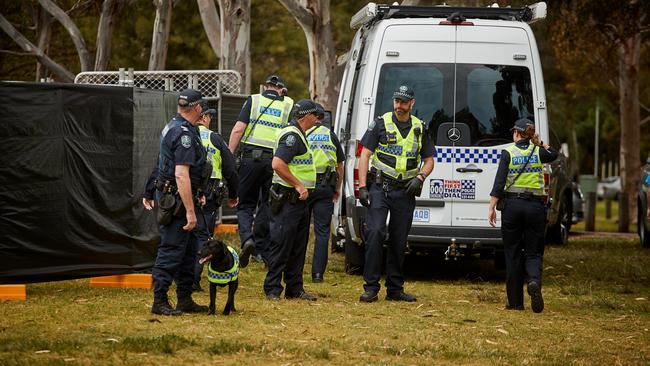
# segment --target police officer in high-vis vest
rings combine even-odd
[[[237,207],[238,229],[242,250],[247,246],[254,246],[256,253],[254,258],[259,261],[267,258],[267,249],[270,243],[269,232],[269,215],[268,198],[273,172],[271,164],[277,133],[288,124],[289,115],[293,106],[293,99],[282,95],[282,90],[285,86],[282,78],[276,75],[271,75],[266,80],[263,93],[252,95],[245,102],[230,136],[229,145],[231,152],[240,158],[239,175],[240,184],[239,189],[239,203]]]
[[[183,312],[207,312],[207,307],[196,304],[191,297],[194,274],[194,266],[197,256],[197,237],[196,233],[199,189],[209,172],[206,168],[206,154],[201,142],[197,126],[202,111],[200,103],[202,96],[199,91],[188,89],[181,92],[178,101],[178,113],[163,129],[160,144],[158,175],[156,183],[159,210],[163,219],[159,219],[161,239],[152,273],[154,288],[154,300],[151,313],[163,315],[179,315]],[[177,305],[175,310],[169,303],[167,293],[172,281],[176,281]]]
[[[325,112],[321,104],[316,104],[317,110],[317,117],[321,123],[308,130],[306,134],[312,153],[317,175],[316,187],[309,197],[308,202],[310,217],[313,217],[315,237],[312,265],[312,282],[317,283],[323,282],[323,276],[327,265],[330,236],[330,227],[334,206],[334,202],[338,200],[342,183],[343,169],[343,164],[345,157],[343,150],[335,133],[322,122],[325,117]]]
[[[199,124],[199,132],[202,144],[206,150],[207,162],[212,164],[212,172],[205,191],[206,200],[197,219],[200,229],[197,230],[198,239],[198,253],[213,234],[218,211],[226,186],[228,194],[228,205],[232,208],[236,206],[238,201],[238,177],[234,158],[224,140],[217,132],[211,131],[209,127],[216,110],[209,107],[208,102],[203,100],[201,117]],[[197,260],[195,264],[194,290],[201,290],[200,283],[203,266]],[[254,247],[250,246],[247,252],[242,253],[242,267],[246,267]]]
[[[393,92],[393,112],[388,112],[371,122],[361,141],[363,147],[358,165],[359,177],[359,199],[361,204],[368,208],[366,218],[367,231],[365,240],[364,291],[359,300],[365,302],[373,302],[377,300],[380,287],[379,283],[383,259],[383,246],[386,236],[386,220],[390,211],[390,221],[388,225],[387,256],[385,261],[387,300],[414,302],[417,297],[404,292],[403,264],[406,242],[411,225],[415,206],[415,197],[420,195],[425,178],[430,174],[434,166],[435,147],[429,138],[422,121],[410,113],[415,102],[413,89],[403,84]]]
[[[285,298],[315,301],[316,297],[304,291],[302,278],[309,232],[309,225],[307,200],[309,196],[309,191],[315,189],[317,176],[313,156],[305,135],[307,131],[318,123],[315,102],[304,99],[295,104],[294,118],[289,125],[281,130],[278,135],[272,164],[274,172],[271,193],[271,242],[268,269],[264,284],[264,290],[268,300],[278,300],[283,290],[281,282],[283,278],[286,286]]]
[[[548,146],[540,143],[532,121],[524,118],[516,121],[512,130],[514,143],[506,147],[502,152],[491,195],[488,213],[488,221],[494,228],[496,224],[496,216],[497,202],[501,211],[501,228],[506,267],[506,287],[507,299],[506,310],[524,310],[523,284],[527,275],[528,280],[527,290],[531,298],[531,308],[535,313],[543,312],[544,304],[541,290],[542,282],[542,271],[546,217],[546,206],[544,202],[544,190],[543,163],[553,162],[559,154]]]

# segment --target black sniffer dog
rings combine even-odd
[[[234,300],[235,294],[238,287],[239,259],[236,251],[221,241],[212,239],[208,241],[203,247],[199,255],[199,264],[208,263],[208,278],[210,285],[210,292],[209,315],[215,315],[216,292],[217,286],[223,287],[228,285],[228,298],[222,314],[229,315],[231,311],[236,311]]]

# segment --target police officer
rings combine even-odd
[[[282,78],[276,75],[271,75],[266,80],[263,93],[252,95],[245,102],[230,136],[229,145],[231,152],[240,158],[239,177],[239,203],[237,207],[238,225],[242,251],[246,250],[246,246],[254,246],[256,252],[255,259],[259,261],[267,258],[267,250],[270,241],[269,234],[269,210],[268,203],[269,191],[273,174],[271,164],[276,135],[281,129],[287,125],[293,102],[291,98],[282,95],[282,90],[285,86]],[[240,151],[236,153],[238,146]]]
[[[278,136],[272,164],[274,172],[271,196],[272,200],[271,207],[273,214],[271,218],[271,242],[268,269],[264,284],[264,290],[268,300],[278,300],[283,290],[281,282],[283,277],[286,285],[285,298],[315,301],[316,297],[304,291],[302,275],[304,266],[309,230],[307,199],[309,195],[309,190],[314,189],[316,184],[316,171],[311,150],[304,133],[318,123],[315,102],[304,99],[295,104],[294,118],[289,125],[281,130]]]
[[[196,207],[198,203],[196,197],[198,189],[205,174],[206,155],[196,126],[200,118],[202,94],[196,90],[188,89],[181,92],[178,101],[178,113],[163,130],[160,142],[160,149],[157,184],[157,190],[175,193],[176,205],[169,222],[161,226],[161,239],[152,273],[154,285],[154,302],[151,310],[153,314],[168,315],[179,315],[183,312],[198,312],[207,311],[207,307],[196,304],[191,297],[193,276],[197,250],[197,237],[194,231],[197,225]],[[169,303],[167,293],[172,280],[176,281],[178,302],[175,310]]]
[[[359,198],[362,205],[368,208],[366,217],[367,231],[365,243],[364,292],[360,297],[361,302],[373,302],[378,299],[379,283],[382,264],[382,249],[386,236],[386,219],[390,211],[390,222],[388,226],[388,233],[386,261],[386,300],[414,302],[416,297],[403,291],[403,267],[405,247],[412,220],[415,204],[415,197],[421,193],[423,182],[433,169],[435,148],[426,133],[424,123],[410,113],[415,102],[413,89],[403,84],[393,92],[393,112],[388,112],[371,122],[361,141],[363,147],[358,165],[359,175]],[[367,177],[370,160],[372,167]]]
[[[307,131],[306,136],[312,152],[317,175],[315,190],[309,196],[308,204],[310,217],[313,217],[315,236],[312,266],[312,282],[317,283],[323,282],[323,275],[326,268],[328,257],[328,245],[330,238],[330,225],[333,213],[334,203],[339,199],[343,173],[343,164],[345,156],[338,139],[334,132],[321,123],[325,117],[324,109],[320,104],[316,104],[317,114],[320,123]]]
[[[207,101],[202,101],[202,110],[198,128],[202,145],[206,149],[207,163],[212,163],[212,170],[210,179],[205,191],[206,199],[205,205],[201,207],[201,213],[198,217],[199,229],[197,230],[198,240],[198,252],[211,237],[214,230],[217,215],[217,211],[220,206],[225,187],[227,187],[228,197],[228,205],[232,208],[236,206],[238,201],[238,178],[233,156],[221,135],[209,129],[213,117],[216,113],[215,109],[209,108]],[[194,291],[201,291],[200,282],[203,265],[195,261],[195,274],[193,286]],[[248,252],[241,254],[241,268],[246,267],[254,247],[249,245]]]
[[[533,122],[525,118],[517,120],[511,130],[514,142],[503,150],[492,190],[488,213],[488,220],[491,226],[496,227],[496,208],[499,200],[505,200],[499,205],[502,210],[501,221],[501,228],[506,267],[506,285],[507,299],[506,310],[523,310],[523,293],[524,277],[528,275],[528,292],[531,298],[532,311],[538,313],[543,311],[544,305],[541,289],[542,271],[546,217],[546,207],[544,203],[544,191],[543,164],[551,162],[559,155],[547,145],[540,146]]]

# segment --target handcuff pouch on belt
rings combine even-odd
[[[370,177],[374,176],[373,183],[382,188],[383,192],[388,192],[395,189],[402,189],[406,186],[406,182],[401,182],[397,180],[388,177],[384,175],[378,170],[372,169],[369,173]]]

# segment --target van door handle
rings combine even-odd
[[[479,168],[457,168],[456,171],[461,173],[474,172],[479,173],[483,172],[483,169]]]

